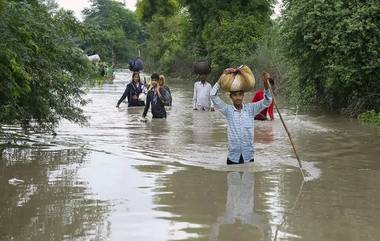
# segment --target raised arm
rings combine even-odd
[[[272,99],[271,93],[269,89],[270,84],[269,83],[270,76],[269,73],[264,72],[263,77],[264,89],[264,97],[262,100],[252,104],[254,116],[255,116],[259,113],[264,109],[270,106]]]
[[[220,98],[218,94],[220,87],[219,82],[217,82],[213,87],[210,93],[211,99],[212,102],[215,108],[219,111],[225,116],[227,116],[227,104]]]
[[[255,117],[259,113],[266,108],[268,108],[271,103],[272,99],[271,93],[270,93],[269,89],[266,89],[264,92],[264,98],[258,102],[252,103],[251,104],[253,107],[253,113]]]

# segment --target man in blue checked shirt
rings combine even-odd
[[[253,141],[254,131],[254,117],[270,105],[272,98],[269,88],[269,84],[270,74],[264,71],[262,75],[264,86],[264,99],[258,102],[245,104],[243,103],[244,95],[244,91],[238,91],[230,92],[230,97],[232,101],[233,105],[228,105],[217,95],[220,88],[219,80],[214,86],[211,92],[211,99],[215,108],[219,111],[226,117],[228,126],[228,150],[227,165],[234,164],[240,164],[246,162],[254,162],[254,145]],[[232,73],[239,73],[244,74],[240,69],[228,68],[223,72],[227,74]]]

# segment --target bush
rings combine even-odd
[[[380,126],[380,112],[376,112],[373,110],[362,113],[358,117],[358,119],[364,122],[369,123],[375,124]]]
[[[321,105],[333,110],[341,110],[351,116],[355,116],[364,111],[374,109],[380,104],[380,61],[380,24],[380,6],[377,1],[345,1],[341,0],[333,1],[286,1],[286,6],[281,25],[284,48],[290,69],[288,76],[291,82],[289,90],[298,102]]]

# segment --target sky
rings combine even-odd
[[[65,9],[74,11],[75,16],[79,19],[82,19],[81,12],[83,9],[90,6],[90,4],[89,0],[55,0],[59,5],[61,7],[65,8]],[[127,8],[133,11],[135,10],[135,7],[137,0],[118,0],[122,2],[124,2],[125,1]]]

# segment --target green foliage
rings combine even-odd
[[[223,68],[230,66],[235,66],[242,63],[242,60],[248,56],[252,55],[256,49],[260,38],[261,38],[264,27],[255,21],[255,17],[241,15],[237,15],[233,17],[227,17],[220,20],[220,22],[214,21],[206,24],[202,35],[208,55],[213,61],[214,64]]]
[[[181,0],[178,5],[178,1],[165,1],[165,5],[159,1],[142,0],[137,3],[137,12],[146,27],[148,37],[144,46],[145,50],[143,57],[152,69],[166,72],[171,74],[181,72],[178,68],[191,72],[192,62],[199,60],[208,60],[212,62],[214,72],[217,73],[223,68],[241,63],[250,56],[254,54],[258,45],[270,23],[271,5],[273,1],[263,0],[240,1],[236,0],[205,0]],[[172,9],[165,12],[164,9]]]
[[[148,23],[152,21],[154,16],[161,16],[170,17],[174,15],[178,12],[179,7],[179,3],[175,0],[138,0],[136,4],[136,13],[140,21],[144,23]]]
[[[262,0],[241,1],[239,0],[205,0],[182,0],[183,3],[189,14],[191,26],[185,45],[189,52],[195,53],[195,57],[202,56],[212,61],[214,71],[219,72],[227,66],[233,66],[242,63],[255,53],[266,31],[270,26],[271,5],[274,1]]]
[[[5,0],[0,0],[0,10],[1,12],[5,4]]]
[[[99,54],[102,60],[115,64],[120,64],[128,62],[129,59],[138,55],[138,47],[144,38],[143,31],[133,12],[132,12],[127,9],[119,2],[111,0],[91,0],[91,7],[83,11],[85,18],[84,22],[86,29],[85,39],[81,47],[85,50],[87,54]]]
[[[373,109],[379,106],[380,98],[378,94],[380,90],[380,42],[380,2],[371,0],[365,1],[298,1],[286,1],[287,5],[282,24],[282,33],[285,53],[289,61],[290,70],[288,75],[292,92],[296,92],[299,94],[293,94],[301,103],[318,104],[334,109],[341,109],[352,116],[356,116],[363,111]]]
[[[380,112],[377,112],[373,110],[362,113],[358,117],[358,119],[364,122],[369,123],[375,124],[380,126]]]
[[[177,15],[170,17],[157,16],[153,17],[153,21],[147,24],[147,32],[150,34],[145,43],[143,56],[146,57],[146,61],[149,65],[147,66],[153,71],[158,71],[175,75],[178,70],[179,72],[179,65],[186,54],[183,48],[185,26],[187,23],[185,16],[181,15]]]
[[[202,31],[209,22],[215,20],[219,22],[225,18],[233,18],[235,15],[240,14],[253,17],[255,18],[257,22],[267,24],[269,20],[271,14],[271,10],[270,8],[274,1],[262,0],[251,0],[247,1],[235,0],[181,0],[188,10],[190,14],[192,19],[192,23],[195,31]]]
[[[284,56],[283,57],[280,41],[280,32],[279,34],[280,27],[279,23],[275,20],[274,20],[271,27],[264,31],[264,35],[261,41],[259,41],[258,45],[253,55],[249,56],[246,60],[242,60],[251,66],[256,78],[260,78],[262,71],[268,71],[275,80],[275,84],[276,92],[283,94],[284,87],[286,75],[288,68]],[[263,87],[260,81],[257,86],[259,88]]]
[[[174,76],[177,75],[182,75],[186,72],[191,72],[192,64],[192,53],[187,52],[184,46],[186,34],[189,28],[189,17],[181,11],[177,0],[167,1],[137,1],[137,7],[136,11],[146,30],[146,39],[142,47],[143,51],[142,56],[145,62],[145,71],[156,72],[160,72]]]
[[[27,125],[31,123],[50,128],[57,124],[61,118],[76,122],[84,123],[85,119],[79,106],[86,103],[82,97],[83,91],[81,87],[87,82],[91,72],[91,67],[80,49],[76,47],[75,42],[80,33],[80,25],[71,13],[62,10],[52,13],[48,7],[37,2],[30,4],[19,1],[2,2],[0,14],[0,33],[0,71],[0,124],[20,124]]]
[[[202,33],[208,24],[215,21],[220,23],[229,19],[234,19],[235,17],[242,18],[247,17],[246,24],[252,23],[253,28],[260,24],[264,25],[261,27],[268,27],[270,19],[271,11],[270,7],[273,2],[274,1],[262,0],[240,1],[240,0],[192,0],[183,0],[184,6],[187,8],[190,15],[194,33]],[[239,26],[228,26],[236,29]],[[238,19],[237,23],[242,23]],[[202,38],[198,40],[202,42]]]

